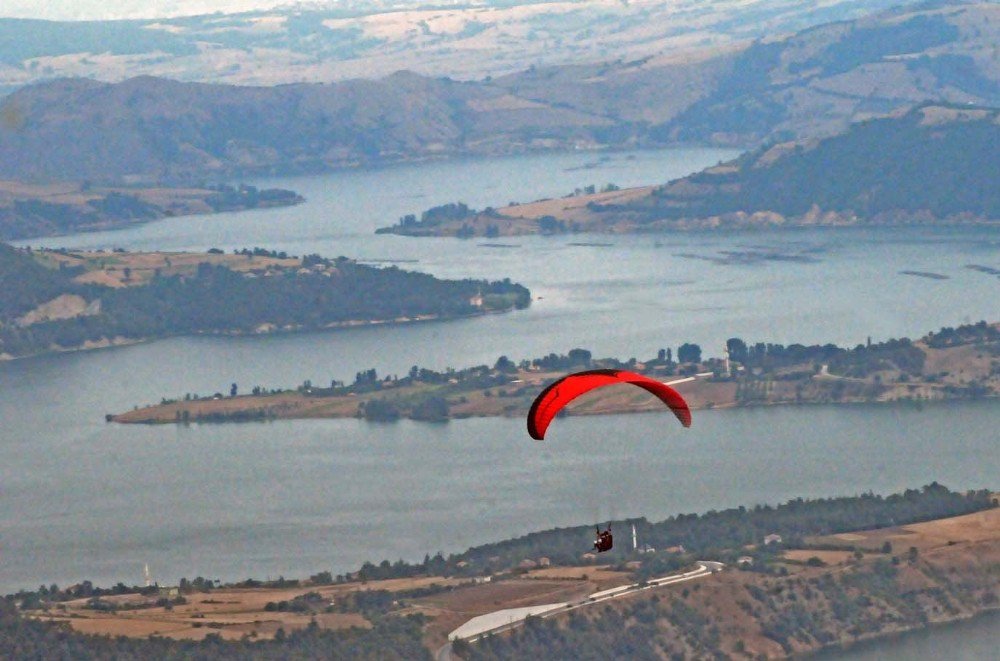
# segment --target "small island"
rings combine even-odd
[[[383,268],[362,264],[343,256],[332,259],[313,254],[300,257],[261,248],[243,248],[229,254],[214,248],[204,253],[133,253],[117,250],[96,252],[17,249],[0,243],[0,360],[50,352],[86,349],[184,334],[259,334],[459,318],[524,308],[530,304],[530,291],[509,280],[445,280],[391,266]]]
[[[845,348],[829,345],[747,343],[738,337],[728,340],[726,357],[704,358],[700,346],[690,343],[659,351],[656,357],[644,361],[594,358],[589,350],[577,349],[517,363],[503,355],[494,364],[440,372],[415,366],[405,375],[379,375],[374,368],[358,372],[350,383],[332,378],[329,384],[305,382],[295,388],[271,389],[254,383],[244,395],[234,383],[225,390],[203,396],[189,393],[123,413],[106,415],[108,421],[127,423],[233,422],[276,419],[358,417],[373,421],[391,421],[403,418],[440,423],[451,418],[525,415],[535,397],[545,386],[569,372],[599,368],[629,369],[674,385],[694,409],[768,405],[913,402],[1000,397],[1000,325],[981,322],[933,332],[918,340],[897,339]],[[575,400],[566,409],[570,415],[605,414],[662,410],[662,404],[643,390],[623,385],[598,389]]]

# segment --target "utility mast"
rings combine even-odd
[[[637,550],[637,535],[636,528],[634,524],[632,524],[632,537],[633,551]]]
[[[144,566],[144,578],[146,587],[151,587],[153,584],[149,568],[147,562]]]
[[[725,376],[730,378],[731,374],[730,357],[728,348],[727,344],[723,349]]]

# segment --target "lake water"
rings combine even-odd
[[[914,407],[822,407],[696,412],[694,427],[684,431],[657,414],[560,419],[543,445],[529,441],[520,419],[490,419],[381,425],[349,420],[155,428],[105,425],[102,415],[183,393],[223,391],[232,382],[273,387],[350,378],[363,368],[401,374],[415,364],[436,368],[491,363],[503,353],[517,360],[584,346],[599,356],[652,357],[657,350],[693,340],[714,356],[728,337],[775,342],[858,342],[919,334],[946,325],[1000,317],[1000,279],[964,267],[970,263],[1000,267],[1000,232],[988,228],[826,229],[621,236],[514,237],[497,240],[513,248],[487,248],[482,240],[418,239],[372,234],[403,214],[459,199],[478,207],[559,195],[586,184],[634,185],[669,179],[729,157],[733,152],[697,149],[601,155],[586,153],[450,162],[262,182],[290,187],[306,195],[307,203],[293,208],[174,219],[116,232],[33,240],[32,245],[178,250],[253,246],[382,260],[446,277],[509,277],[530,287],[536,300],[525,311],[449,322],[249,338],[175,338],[139,345],[0,364],[0,593],[45,582],[141,582],[144,562],[165,584],[198,574],[222,580],[352,570],[365,560],[416,559],[536,530],[626,516],[660,519],[676,513],[813,496],[893,491],[937,480],[954,488],[997,487],[1000,405],[990,402]],[[810,258],[741,264],[719,258],[747,250]],[[936,272],[949,278],[936,280],[899,274],[904,270]]]
[[[938,661],[944,659],[951,661],[986,661],[996,659],[1000,648],[1000,613],[994,612],[970,620],[907,633],[881,640],[867,642],[845,651],[831,651],[814,657],[819,661]]]

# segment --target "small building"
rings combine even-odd
[[[665,552],[672,553],[678,553],[682,554],[686,552],[686,551],[683,545],[675,545],[664,549]]]
[[[592,553],[588,552],[589,553],[584,553],[581,557],[581,559],[585,562],[592,562],[596,561],[596,555]]]
[[[765,536],[763,541],[765,545],[776,544],[782,544],[782,537],[777,534],[770,534]]]
[[[547,567],[551,565],[551,560],[547,557],[542,557],[537,560],[539,568],[540,567]]]
[[[753,565],[754,561],[751,556],[740,556],[737,561],[737,565],[741,567],[748,567]]]
[[[537,567],[539,564],[535,561],[530,559],[523,559],[518,565],[519,568],[524,569],[531,569]]]

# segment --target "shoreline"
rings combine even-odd
[[[21,244],[39,239],[49,239],[78,234],[122,230],[169,218],[199,215],[213,216],[222,213],[291,207],[305,202],[305,198],[297,192],[285,189],[258,189],[253,186],[186,187],[154,184],[141,186],[109,185],[91,187],[82,182],[65,182],[33,183],[0,179],[0,241]],[[46,204],[53,209],[49,223],[29,222],[31,218],[20,213],[17,204]],[[96,207],[110,202],[127,207],[124,211],[114,212]]]
[[[592,624],[613,611],[626,617],[637,608],[657,608],[668,614],[684,603],[685,612],[716,616],[723,636],[713,641],[691,636],[699,631],[698,620],[658,618],[644,632],[661,640],[685,640],[697,650],[740,651],[756,658],[837,659],[843,653],[891,643],[894,639],[999,616],[1000,606],[986,598],[996,590],[995,564],[1000,552],[1000,509],[995,505],[928,519],[915,515],[899,525],[838,529],[842,532],[809,534],[797,542],[789,540],[768,551],[752,546],[731,547],[713,562],[712,579],[689,589],[673,586],[681,581],[649,581],[650,594],[632,595],[624,586],[640,586],[647,570],[658,576],[689,570],[700,551],[660,549],[676,556],[676,565],[643,567],[654,557],[630,552],[600,564],[594,556],[544,563],[522,560],[523,549],[496,549],[505,559],[482,560],[496,544],[474,547],[464,553],[391,567],[367,562],[359,570],[334,577],[328,570],[301,579],[253,580],[221,583],[200,578],[173,586],[96,587],[84,581],[57,592],[23,590],[14,596],[29,604],[23,615],[36,620],[64,623],[81,633],[142,638],[153,632],[177,640],[197,640],[210,631],[235,641],[250,633],[264,641],[276,637],[278,629],[294,630],[315,626],[330,630],[369,625],[372,614],[353,594],[383,594],[396,615],[420,613],[428,618],[419,638],[429,649],[438,649],[468,622],[496,619],[515,607],[556,608],[549,625],[554,630],[567,626],[565,604],[577,602]],[[558,541],[545,537],[573,530],[559,528],[535,533],[555,550]],[[779,629],[789,607],[800,612],[794,627]],[[840,610],[864,602],[863,620]],[[749,565],[735,562],[739,552],[754,556]],[[583,630],[600,633],[601,626],[583,624]],[[521,538],[501,541],[499,547],[525,541]],[[722,515],[710,512],[696,518]]]
[[[153,405],[118,414],[108,414],[104,417],[108,423],[154,425],[177,424],[213,424],[267,422],[281,420],[330,419],[364,419],[362,414],[345,412],[322,415],[311,414],[291,415],[285,414],[287,403],[280,402],[274,405],[250,407],[236,411],[220,411],[208,410],[187,420],[164,417],[152,411],[168,405]],[[832,406],[841,407],[908,405],[915,408],[932,405],[974,401],[986,401],[995,402],[1000,400],[1000,394],[975,400],[959,397],[930,400],[905,400],[877,401],[861,399],[838,401],[819,401],[750,403],[742,404],[734,402],[714,403],[710,406],[691,406],[692,411],[755,409],[786,407]],[[598,411],[568,411],[564,414],[568,417],[651,414],[662,413],[654,402],[648,407],[637,408],[633,407],[612,408]],[[528,406],[521,409],[495,413],[487,412],[456,415],[440,420],[427,420],[406,416],[405,420],[438,423],[450,421],[480,418],[520,418],[528,414]],[[221,399],[192,400],[191,404],[234,399],[228,397]],[[350,404],[356,404],[363,400],[354,399]],[[237,397],[255,397],[252,395],[241,395]],[[141,417],[147,413],[151,417]]]
[[[975,625],[979,620],[997,619],[1000,623],[1000,606],[988,606],[978,612],[966,615],[961,614],[952,618],[929,622],[925,625],[905,628],[892,632],[860,638],[853,643],[841,644],[831,644],[797,658],[806,659],[812,661],[836,661],[846,654],[869,651],[875,651],[885,645],[897,642],[902,642],[906,639],[920,635],[931,635],[935,632],[965,625]]]
[[[403,377],[374,375],[350,385],[334,381],[329,388],[302,386],[296,389],[267,389],[256,385],[250,394],[202,397],[189,394],[118,414],[106,413],[105,421],[128,424],[212,423],[314,418],[361,418],[373,421],[392,421],[402,418],[438,422],[454,419],[489,417],[518,417],[526,414],[543,387],[570,372],[596,368],[631,369],[675,387],[693,410],[833,404],[840,405],[910,403],[916,406],[936,401],[1000,400],[1000,373],[993,355],[1000,354],[1000,326],[983,323],[954,330],[943,340],[931,334],[916,342],[900,339],[858,350],[796,346],[790,357],[763,367],[711,358],[698,363],[679,364],[656,360],[629,365],[612,358],[595,359],[575,364],[569,356],[511,362],[442,373],[419,369]],[[597,415],[663,411],[663,404],[638,387],[616,386],[586,392],[564,409],[567,415]],[[833,360],[842,374],[829,370]]]
[[[268,330],[203,332],[188,334],[171,334],[160,336],[137,338],[115,338],[89,342],[85,345],[76,347],[58,347],[31,354],[14,356],[0,352],[0,366],[4,363],[69,353],[85,352],[131,346],[141,344],[174,338],[189,337],[243,337],[266,336],[305,333],[318,333],[373,326],[386,326],[405,325],[432,322],[444,322],[465,319],[473,319],[481,316],[511,312],[514,308],[506,310],[485,310],[469,314],[444,317],[440,315],[421,315],[411,318],[401,318],[370,320],[351,320],[343,322],[336,322],[319,327],[310,327],[300,326],[292,328],[273,328]]]

